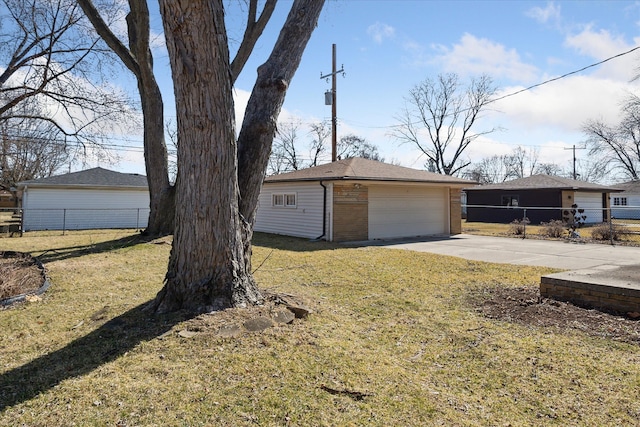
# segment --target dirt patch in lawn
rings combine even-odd
[[[30,254],[10,251],[0,252],[0,301],[19,295],[35,293],[42,287],[46,279],[42,266]]]
[[[471,299],[473,304],[479,312],[489,318],[538,327],[552,327],[565,331],[578,330],[590,335],[636,344],[640,344],[640,321],[634,319],[638,313],[628,313],[622,314],[608,313],[593,309],[587,309],[568,303],[541,297],[538,288],[527,287],[509,288],[496,287],[483,290],[473,295]]]

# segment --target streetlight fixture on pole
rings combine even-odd
[[[344,76],[345,74],[343,65],[340,70],[336,70],[336,44],[332,44],[332,72],[323,76],[321,72],[321,79],[325,79],[332,78],[332,89],[329,96],[329,92],[325,92],[325,104],[329,106],[329,101],[332,106],[332,162],[337,161],[337,94],[336,75],[340,73]]]

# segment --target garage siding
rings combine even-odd
[[[323,231],[322,223],[323,217],[323,201],[324,191],[318,182],[306,183],[264,183],[259,198],[259,204],[254,227],[255,231],[301,237],[313,239],[320,236]],[[296,207],[272,207],[272,194],[290,194],[296,193]]]
[[[446,188],[403,187],[399,186],[370,186],[369,191],[369,239],[378,239],[445,234],[449,234],[448,225],[448,193]]]
[[[574,196],[574,200],[579,209],[585,209],[584,213],[587,217],[584,223],[590,224],[603,222],[603,206],[602,193],[576,192]]]
[[[48,230],[71,230],[109,228],[143,228],[147,226],[149,213],[149,195],[148,190],[72,189],[50,189],[28,188],[23,198],[23,231]]]

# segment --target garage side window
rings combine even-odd
[[[625,197],[614,197],[614,206],[627,206],[627,198]]]
[[[296,208],[297,204],[297,197],[296,193],[276,193],[272,195],[272,206],[275,207]]]

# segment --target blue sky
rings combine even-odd
[[[352,132],[377,145],[384,157],[410,167],[421,168],[426,160],[412,146],[399,144],[389,131],[396,125],[409,90],[426,78],[453,71],[465,79],[487,73],[499,88],[499,95],[507,94],[590,65],[640,45],[640,1],[439,1],[417,0],[328,0],[322,15],[287,95],[281,120],[311,123],[330,119],[331,108],[324,105],[324,92],[331,87],[320,75],[331,71],[331,45],[337,44],[338,68],[343,64],[347,76],[338,78],[338,137]],[[472,162],[494,154],[505,154],[518,145],[539,150],[541,160],[567,167],[571,157],[570,146],[584,142],[581,126],[586,120],[598,118],[614,123],[620,102],[628,92],[640,93],[639,83],[630,81],[640,67],[640,50],[602,65],[495,103],[477,124],[476,132],[498,126],[505,129],[479,139],[466,154]],[[257,68],[268,56],[290,5],[289,1],[281,0],[271,22],[236,84],[236,107],[240,118],[254,82]],[[160,46],[156,51],[156,66],[164,94],[168,117],[175,116],[167,53]],[[231,37],[240,38],[243,20],[238,9],[239,2],[232,1],[227,20]],[[130,152],[118,168],[144,173],[144,167],[137,156]],[[161,41],[161,23],[157,16],[153,23]],[[578,157],[586,155],[586,151],[577,151]]]

